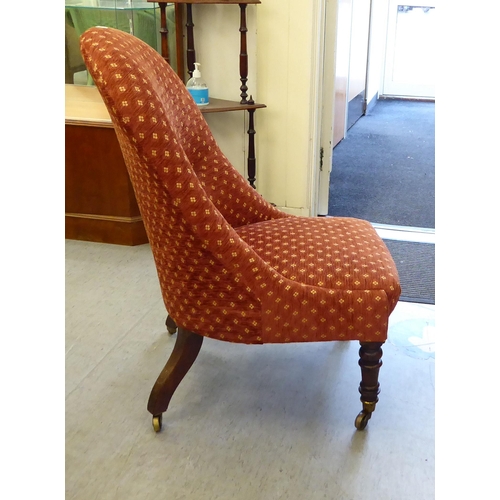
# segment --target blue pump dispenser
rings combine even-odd
[[[209,92],[208,87],[206,83],[202,78],[201,73],[199,69],[201,63],[194,63],[195,67],[192,78],[187,82],[186,87],[192,96],[195,102],[199,106],[209,105]]]

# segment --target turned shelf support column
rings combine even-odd
[[[175,3],[175,26],[176,48],[177,65],[176,70],[177,74],[181,79],[184,83],[184,53],[182,25],[183,19],[183,15],[182,4]]]
[[[183,31],[182,27],[184,12],[184,2],[175,2],[175,26],[177,69],[177,74],[185,82],[184,62],[186,62],[188,79],[192,77],[196,60],[194,36],[194,27],[192,7],[192,3],[186,3],[186,25],[186,52],[183,51]],[[247,84],[248,78],[247,25],[247,3],[238,3],[240,10],[240,51],[239,55],[240,89],[240,104],[246,106],[253,106],[255,103],[252,97],[248,98],[248,88]],[[254,119],[255,109],[242,108],[248,110],[249,121],[247,130],[248,140],[247,172],[250,185],[255,188],[256,177],[255,130]],[[170,56],[168,42],[168,34],[166,9],[169,2],[158,0],[161,14],[160,21],[161,51],[163,57],[170,65]],[[265,107],[260,104],[256,107]],[[196,1],[193,3],[205,3]]]
[[[256,168],[255,145],[255,136],[256,132],[254,126],[254,117],[255,109],[248,109],[249,118],[248,139],[248,151],[247,166],[248,180],[250,184],[253,188],[256,188],[255,184],[256,178]],[[255,104],[251,95],[248,104]]]
[[[162,56],[170,66],[170,61],[168,41],[168,32],[166,12],[167,3],[163,2],[159,2],[160,12],[160,25],[161,47],[161,52]]]
[[[175,28],[176,50],[177,65],[176,72],[181,79],[184,79],[184,68],[183,39],[183,35],[181,27],[182,25],[182,4],[175,4],[175,9],[174,13],[175,19]],[[170,50],[168,40],[168,34],[169,34],[166,10],[168,5],[168,3],[164,1],[159,1],[160,15],[160,27],[161,55],[168,64],[171,65],[170,56]]]
[[[240,95],[241,99],[240,104],[245,104],[248,102],[247,97],[247,92],[248,88],[246,84],[248,79],[248,62],[247,43],[247,39],[246,35],[248,30],[246,24],[246,4],[239,4],[240,10],[240,29],[239,27],[240,35],[240,78],[241,84],[240,89],[241,93]]]
[[[189,74],[191,79],[195,68],[194,63],[196,62],[196,58],[194,40],[194,26],[192,12],[192,4],[186,4],[187,12],[187,19],[186,23],[187,33],[187,49],[186,53],[187,61],[187,69]]]

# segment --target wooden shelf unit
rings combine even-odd
[[[166,22],[166,10],[167,4],[175,4],[177,73],[185,84],[187,75],[192,76],[196,59],[196,53],[194,41],[194,27],[192,11],[192,4],[223,4],[238,5],[240,9],[240,51],[239,60],[240,82],[240,101],[231,101],[218,99],[211,97],[209,106],[200,106],[201,113],[209,113],[235,111],[247,111],[249,115],[248,136],[248,146],[247,169],[249,183],[255,188],[256,172],[254,114],[256,109],[265,108],[264,104],[254,103],[252,96],[248,97],[248,68],[246,10],[248,4],[260,4],[261,0],[198,0],[170,1],[146,0],[151,3],[158,3],[160,8],[160,16],[161,54],[170,65],[170,56],[168,44],[168,30]],[[184,25],[186,29],[187,46],[186,53],[186,66],[183,52],[184,42]]]

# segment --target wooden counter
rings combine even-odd
[[[144,244],[148,241],[133,190],[110,117],[100,95],[94,86],[80,86],[67,84],[65,90],[66,94],[65,107],[66,185],[66,215],[65,220],[66,238],[71,239],[130,245]],[[251,111],[266,106],[256,103],[247,103],[243,105],[236,102],[218,99],[210,97],[210,105],[199,107],[202,113],[228,112],[246,110]]]
[[[113,128],[112,122],[108,112],[96,87],[92,86],[84,86],[65,84],[65,118],[66,124],[104,127]]]
[[[83,86],[66,85],[65,136],[66,197],[65,208],[66,213],[65,222],[66,238],[71,239],[128,245],[146,244],[148,240],[122,154],[108,112],[96,88]]]

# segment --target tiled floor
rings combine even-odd
[[[353,424],[361,405],[357,388],[359,383],[358,348],[355,342],[254,346],[236,345],[206,339],[196,362],[177,391],[164,418],[164,431],[155,435],[146,406],[148,395],[175,342],[164,328],[165,313],[149,246],[129,247],[66,240],[66,500],[110,499],[227,500],[319,499],[425,500],[434,498],[434,306],[399,303],[391,318],[389,339],[384,348],[380,401],[366,431],[356,431]]]
[[[391,326],[389,334],[389,342],[407,355],[420,359],[435,358],[435,305],[413,304],[401,302],[391,316]],[[435,229],[417,228],[410,228],[378,224],[373,224],[380,236],[385,239],[408,241],[423,243],[435,243]]]

